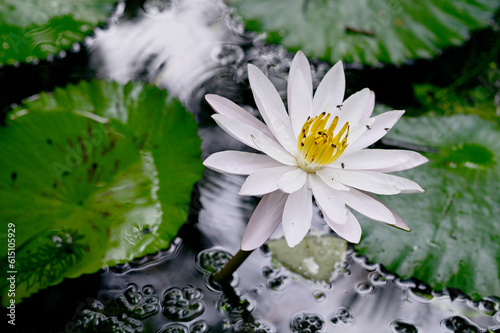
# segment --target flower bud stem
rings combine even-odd
[[[231,281],[232,275],[239,267],[248,257],[253,251],[247,251],[239,250],[212,279],[213,282],[220,284],[226,283]]]

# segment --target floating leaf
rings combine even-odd
[[[21,0],[3,0],[0,4],[0,64],[12,64],[18,62],[31,62],[37,59],[44,59],[49,55],[58,53],[63,50],[70,49],[74,43],[82,41],[85,36],[89,35],[97,24],[102,23],[111,12],[116,1],[110,0],[94,0],[72,1],[57,0],[51,1]]]
[[[299,274],[308,279],[329,282],[336,276],[343,267],[346,258],[347,244],[346,240],[331,236],[325,236],[319,237],[307,236],[303,241],[293,248],[289,247],[284,239],[268,241],[268,245],[273,254],[274,259],[295,273]]]
[[[457,115],[450,117],[428,116],[402,119],[388,137],[394,140],[417,146],[436,148],[438,152],[425,154],[430,160],[426,165],[400,173],[403,177],[415,180],[427,191],[423,194],[402,194],[381,198],[399,213],[413,230],[407,233],[385,225],[370,222],[363,225],[363,240],[356,247],[359,252],[384,265],[388,269],[397,273],[403,278],[413,277],[422,280],[435,289],[458,288],[475,299],[493,295],[500,296],[500,230],[498,220],[500,212],[500,128],[497,124],[470,115]]]
[[[486,26],[493,17],[494,11],[500,7],[499,1],[481,0],[468,0],[446,1],[424,0],[420,1],[406,0],[387,1],[383,0],[363,1],[337,0],[287,0],[277,1],[255,0],[231,0],[240,15],[244,18],[247,28],[251,30],[268,32],[268,42],[279,43],[293,51],[300,49],[310,56],[333,62],[340,60],[367,64],[388,63],[401,63],[411,59],[432,57],[442,48],[452,45],[458,45],[468,38],[470,30],[478,29]]]
[[[44,93],[11,112],[5,126],[0,128],[0,219],[15,226],[16,262],[11,270],[18,271],[16,297],[24,297],[44,287],[60,282],[63,277],[77,277],[84,273],[93,273],[105,265],[113,265],[166,248],[186,219],[193,185],[201,176],[200,141],[194,119],[177,100],[169,99],[166,92],[153,86],[131,83],[124,86],[104,81],[84,82],[57,90],[52,94]],[[5,228],[1,244],[6,248]],[[0,285],[5,292],[4,278]]]

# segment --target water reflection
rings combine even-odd
[[[236,195],[244,179],[239,176],[220,174],[207,170],[199,184],[198,224],[185,226],[181,232],[182,239],[177,239],[170,249],[114,268],[101,274],[102,282],[100,293],[109,295],[106,301],[87,302],[76,311],[71,322],[84,331],[93,329],[97,320],[133,332],[207,332],[209,326],[211,332],[351,332],[450,332],[500,330],[499,303],[494,299],[475,303],[447,291],[438,293],[415,281],[401,281],[378,265],[368,264],[365,260],[350,253],[347,260],[346,274],[338,276],[329,286],[309,283],[273,263],[271,254],[261,249],[254,252],[238,271],[234,284],[235,292],[250,310],[255,321],[250,323],[241,320],[241,312],[226,301],[222,293],[211,288],[207,283],[211,265],[218,266],[225,255],[213,255],[215,263],[200,264],[201,256],[214,250],[235,253],[238,249],[246,223],[256,203],[254,199]],[[163,2],[162,6],[150,2],[132,18],[124,18],[125,8],[121,6],[107,29],[99,31],[88,43],[93,68],[101,76],[124,83],[130,80],[142,79],[165,88],[189,107],[199,122],[204,157],[216,151],[231,149],[244,149],[242,145],[217,128],[210,120],[211,111],[203,100],[203,95],[208,92],[223,95],[242,104],[249,104],[251,99],[246,76],[246,63],[253,62],[268,75],[284,98],[291,57],[282,47],[264,45],[256,36],[244,33],[242,27],[232,19],[230,11],[222,1],[186,0]],[[315,63],[312,68],[315,86],[328,68],[327,64]],[[316,210],[313,222],[320,234],[329,230]],[[100,325],[100,332],[108,332]]]

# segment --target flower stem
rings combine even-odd
[[[239,267],[248,257],[254,250],[249,251],[239,250],[225,265],[213,278],[212,281],[219,284],[223,284],[225,282],[229,282],[231,279],[233,274]]]

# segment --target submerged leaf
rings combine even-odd
[[[84,273],[93,273],[105,265],[116,265],[167,247],[181,225],[186,221],[193,184],[201,177],[200,141],[194,119],[177,100],[169,99],[166,92],[153,86],[131,83],[124,86],[104,81],[84,82],[43,94],[12,111],[6,124],[0,131],[0,220],[15,224],[16,259],[15,268],[18,272],[17,298],[21,298],[49,285],[58,283],[65,277],[77,277]],[[1,287],[4,292],[5,283],[2,279]]]
[[[299,274],[308,279],[329,282],[338,274],[343,267],[346,258],[347,242],[343,239],[331,236],[314,237],[308,236],[300,243],[291,249],[287,244],[285,239],[273,240],[267,243],[273,254],[274,259],[293,272]]]
[[[401,176],[416,179],[426,192],[417,197],[411,194],[383,197],[383,201],[395,209],[412,228],[411,232],[405,233],[385,225],[370,222],[363,225],[363,240],[356,247],[359,252],[405,278],[413,277],[422,280],[435,289],[458,288],[475,299],[483,297],[500,295],[500,231],[498,220],[500,212],[500,128],[497,124],[486,121],[476,116],[457,115],[450,117],[428,116],[402,119],[388,137],[394,140],[416,146],[431,147],[439,152],[425,154],[430,161],[417,169],[401,172]]]

